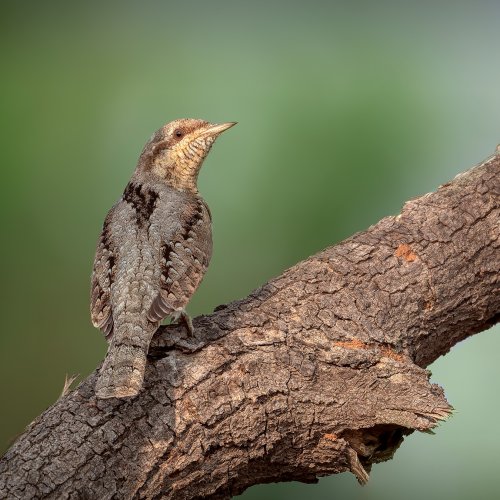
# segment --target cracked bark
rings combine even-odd
[[[291,480],[314,482],[320,476],[347,471],[353,472],[361,483],[366,482],[371,464],[390,459],[406,435],[416,430],[428,431],[452,412],[440,387],[430,383],[426,366],[463,339],[491,326],[500,319],[499,268],[500,155],[496,155],[431,193],[407,202],[399,216],[383,218],[378,224],[299,263],[248,296],[194,320],[197,338],[187,339],[175,328],[164,328],[154,337],[143,391],[133,400],[97,400],[94,395],[95,373],[37,418],[0,461],[0,498],[82,498],[91,499],[130,498],[228,498],[257,483]]]

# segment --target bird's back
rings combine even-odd
[[[211,219],[209,209],[201,197],[188,192],[183,192],[161,184],[131,181],[125,190],[124,194],[107,215],[97,249],[94,270],[94,288],[102,288],[93,301],[93,318],[95,326],[101,327],[103,323],[102,309],[108,308],[114,323],[121,314],[141,314],[148,312],[154,299],[160,294],[169,297],[172,311],[185,307],[203,277],[211,257],[212,248]]]
[[[100,397],[119,397],[136,394],[141,385],[149,343],[161,320],[175,312],[184,309],[203,278],[211,256],[212,245],[210,212],[200,196],[187,192],[183,192],[163,184],[133,180],[129,183],[122,197],[110,211],[106,218],[96,254],[93,281],[92,315],[95,325],[101,328],[111,343],[106,361],[96,388]],[[121,372],[118,378],[123,379],[123,384],[116,384],[117,374]],[[136,373],[131,389],[130,374]]]

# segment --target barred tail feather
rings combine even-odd
[[[95,388],[97,397],[103,399],[112,398],[135,397],[142,388],[150,340],[156,328],[151,328],[145,331],[139,327],[133,327],[129,324],[128,329],[116,329],[110,343],[106,358],[101,368]]]

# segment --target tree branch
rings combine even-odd
[[[316,481],[319,476],[351,470],[363,484],[373,463],[390,459],[405,436],[414,430],[429,431],[452,410],[439,387],[430,383],[425,367],[461,340],[493,325],[499,319],[500,297],[498,282],[500,263],[499,241],[500,159],[498,154],[439,188],[436,192],[407,202],[399,216],[382,219],[378,224],[292,267],[244,299],[216,309],[213,314],[195,319],[196,339],[186,339],[178,328],[164,327],[154,338],[143,391],[132,400],[97,400],[94,395],[96,372],[34,421],[0,461],[0,498],[179,498],[228,498],[253,484],[283,480]]]

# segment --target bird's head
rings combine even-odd
[[[223,132],[237,123],[233,122],[216,124],[196,119],[179,119],[168,123],[159,129],[146,144],[140,156],[136,172],[148,172],[164,180],[177,189],[197,191],[197,177],[202,164],[216,138]]]

